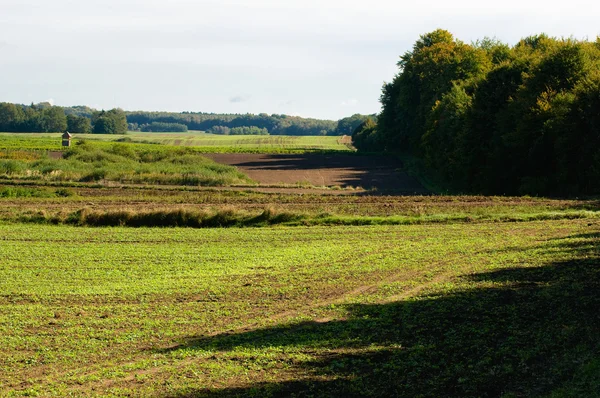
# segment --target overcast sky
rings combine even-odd
[[[600,33],[600,1],[495,1],[489,6],[486,1],[445,1],[409,2],[373,0],[132,0],[0,0],[0,101],[27,103],[50,100],[58,105],[86,105],[98,108],[120,107],[129,110],[199,111],[221,113],[281,113],[321,118],[337,119],[356,113],[374,113],[380,111],[379,96],[383,82],[394,78],[398,57],[409,49],[420,35],[438,28],[446,29],[467,43],[488,35],[513,45],[522,37],[544,32],[552,36],[595,39]]]

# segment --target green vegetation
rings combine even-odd
[[[308,135],[334,135],[338,123],[330,120],[322,120],[283,115],[269,115],[262,113],[257,115],[251,114],[221,114],[186,112],[181,113],[163,112],[127,112],[127,119],[133,126],[147,124],[154,122],[175,123],[185,124],[191,130],[207,131],[213,128],[225,128],[229,129],[241,127],[254,127],[260,129],[266,129],[269,134],[274,135],[303,136]]]
[[[0,226],[0,351],[0,394],[4,396],[268,396],[597,396],[600,392],[598,295],[599,223],[588,220],[513,223],[449,224],[400,226],[231,229],[209,229],[93,228],[13,224]]]
[[[69,112],[65,112],[65,108],[54,106],[48,103],[32,104],[28,106],[8,103],[0,103],[0,131],[7,132],[63,132],[67,130],[73,133],[88,133],[92,132],[103,134],[123,134],[127,132],[127,123],[125,113],[119,109],[114,109],[107,111],[93,111],[86,117]]]
[[[126,135],[97,135],[60,152],[58,135],[32,134],[0,137],[0,305],[0,396],[8,396],[388,396],[592,396],[600,394],[600,351],[598,307],[600,216],[598,199],[568,200],[522,197],[443,196],[388,196],[362,190],[257,187],[233,168],[212,163],[198,152],[202,147],[136,143],[116,140],[167,139],[185,135],[224,146],[239,139],[258,144],[297,142],[321,144],[337,137],[216,136],[197,133],[176,134],[134,133]],[[196,185],[241,185],[245,187],[207,188]]]
[[[423,159],[430,168],[459,189],[470,192],[500,194],[576,195],[600,193],[599,133],[600,83],[600,42],[580,41],[572,39],[556,39],[543,35],[525,38],[512,47],[488,38],[470,45],[457,40],[447,31],[437,30],[421,37],[410,51],[403,55],[398,65],[400,70],[392,82],[383,86],[382,109],[377,126],[366,124],[356,130],[354,144],[361,150],[401,151]]]
[[[489,39],[468,46],[441,29],[423,36],[400,61],[400,74],[383,88],[383,112],[376,117],[355,115],[336,122],[272,115],[98,111],[85,107],[0,104],[0,130],[30,129],[28,134],[0,134],[0,396],[321,397],[600,397],[600,202],[596,196],[580,199],[496,196],[397,196],[382,182],[401,181],[407,192],[425,192],[406,172],[431,176],[430,185],[474,192],[578,194],[599,192],[597,152],[600,44],[535,36],[510,47]],[[202,157],[203,152],[294,153],[290,156],[214,155],[247,171],[260,185],[235,169]],[[401,158],[350,156],[349,131],[360,151],[400,153]],[[60,134],[47,133],[67,128],[77,133],[71,148],[60,147]],[[271,173],[281,168],[290,174],[282,185]],[[317,174],[323,186],[310,186],[311,173]]]
[[[134,141],[154,142],[163,144],[196,147],[203,152],[219,152],[223,153],[238,152],[277,153],[300,153],[314,151],[350,151],[346,145],[339,143],[338,137],[298,136],[243,136],[208,134],[196,132],[187,134],[157,134],[147,135],[135,133],[131,133],[126,136]]]
[[[135,142],[158,143],[168,145],[195,147],[199,152],[214,153],[301,153],[315,151],[350,151],[349,147],[339,142],[339,137],[299,136],[238,136],[210,134],[199,132],[192,132],[185,134],[178,134],[174,133],[166,134],[155,133],[151,134],[145,134],[132,132],[121,138]],[[114,139],[106,136],[100,139]]]
[[[75,136],[74,141],[83,139],[96,145],[104,145],[100,141],[108,141],[125,143],[160,144],[176,146],[185,146],[198,152],[213,153],[296,153],[327,151],[353,151],[348,146],[341,142],[340,137],[302,136],[231,136],[208,134],[201,132],[175,133],[147,133],[131,132],[125,135],[100,134],[86,135],[79,134]],[[50,150],[55,151],[62,150],[60,138],[60,134],[38,133],[0,133],[0,157],[4,149],[5,158],[7,151],[30,150]]]
[[[346,135],[351,136],[356,129],[363,123],[368,120],[374,117],[376,115],[369,116],[358,114],[353,115],[339,120],[336,129],[335,135]]]
[[[60,107],[45,103],[27,105],[0,103],[0,131],[13,132],[61,132],[67,129],[73,133],[124,134],[127,130],[147,132],[184,132],[188,130],[207,131],[213,129],[218,135],[233,128],[234,134],[263,134],[297,136],[349,135],[367,116],[356,114],[338,121],[305,118],[285,115],[249,114],[220,114],[196,112],[126,112],[120,109],[105,110],[100,111],[84,106]],[[250,133],[246,129],[253,129]]]
[[[41,104],[28,106],[24,106],[7,103],[0,103],[0,131],[15,132],[23,131],[32,132],[62,132],[66,130],[67,126],[67,120],[63,109],[59,107],[55,107],[48,104]]]
[[[139,126],[139,130],[143,132],[186,132],[189,130],[185,124],[175,123],[152,122],[152,123]]]
[[[44,187],[29,187],[9,186],[0,187],[0,198],[7,198],[11,199],[20,198],[46,198],[69,197],[75,195],[72,190],[65,188],[52,189]]]
[[[0,133],[0,154],[2,154],[2,158],[7,158],[11,156],[10,154],[16,151],[20,152],[33,151],[57,151],[63,149],[61,145],[61,134],[39,133],[29,133],[25,134],[13,133]]]
[[[207,130],[207,133],[211,134],[230,135],[269,135],[269,131],[265,128],[251,127],[244,126],[231,128],[223,126],[214,126]]]
[[[82,182],[99,181],[111,181],[125,183],[141,183],[187,185],[227,185],[245,183],[252,183],[249,179],[232,167],[218,164],[202,156],[198,152],[191,149],[142,144],[132,144],[80,141],[76,145],[68,149],[58,158],[50,158],[43,152],[6,150],[4,160],[0,151],[0,178],[13,179],[55,181],[78,181]]]
[[[93,126],[93,133],[98,134],[125,134],[128,130],[128,125],[125,112],[120,109],[113,109],[108,111],[97,111],[92,113],[91,118],[91,123]]]
[[[372,196],[365,191],[295,188],[284,189],[274,188],[264,193],[252,190],[257,188],[217,189],[188,186],[182,187],[125,185],[114,187],[96,183],[45,182],[23,181],[13,182],[5,181],[0,188],[7,192],[6,199],[0,201],[0,220],[13,221],[30,221],[44,223],[70,223],[84,225],[127,225],[211,227],[212,221],[204,225],[202,221],[218,214],[225,221],[219,226],[261,226],[273,224],[298,225],[377,225],[447,223],[518,222],[541,220],[586,218],[592,220],[598,218],[598,202],[594,200],[556,200],[537,198],[476,197],[468,196]],[[26,190],[29,194],[14,194],[9,192]],[[48,195],[49,191],[62,193]]]
[[[66,115],[67,127],[67,131],[74,133],[87,134],[92,132],[91,120],[85,117],[76,116],[72,115]]]
[[[453,209],[441,209],[430,204],[426,210],[416,211],[412,209],[404,212],[400,211],[394,214],[381,210],[382,205],[355,209],[349,212],[344,202],[337,206],[328,204],[329,212],[319,206],[299,208],[298,204],[279,206],[267,205],[263,208],[227,205],[205,207],[200,209],[182,207],[179,201],[179,208],[157,209],[140,209],[141,204],[137,202],[136,209],[127,208],[127,201],[123,200],[119,210],[101,209],[97,203],[95,211],[85,207],[70,212],[64,207],[58,212],[47,209],[43,202],[37,200],[35,208],[29,209],[21,207],[12,211],[5,210],[0,216],[6,221],[31,222],[41,224],[69,224],[83,226],[175,227],[209,228],[220,227],[260,227],[272,225],[301,226],[329,225],[334,226],[435,224],[497,222],[523,222],[540,220],[599,219],[600,213],[596,210],[584,210],[581,205],[550,208],[525,204],[516,209],[500,206],[491,206],[477,209],[469,208],[459,210],[459,206]],[[73,190],[59,189],[55,191],[44,189],[7,187],[0,191],[0,197],[13,198],[45,197],[50,198],[74,195]],[[80,197],[78,203],[90,198]],[[228,195],[220,195],[223,200]],[[156,203],[162,203],[156,198]]]

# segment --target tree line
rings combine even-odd
[[[189,130],[185,124],[177,123],[151,122],[153,123],[139,125],[136,123],[129,123],[129,131],[154,132],[186,132]]]
[[[255,127],[261,131],[266,130],[267,134],[276,135],[290,135],[294,136],[309,135],[351,135],[353,130],[363,121],[364,116],[356,115],[336,121],[275,114],[269,115],[265,113],[257,114],[224,114],[183,112],[179,113],[169,112],[149,112],[138,111],[134,112],[127,112],[127,118],[130,123],[135,123],[139,125],[148,124],[155,122],[185,124],[189,130],[212,131],[218,126],[218,131],[230,131],[231,129]],[[230,130],[221,129],[221,126]]]
[[[269,135],[269,131],[265,128],[261,128],[254,126],[249,126],[235,127],[231,128],[224,126],[213,126],[205,132],[212,134],[227,135]]]
[[[391,82],[384,85],[381,96],[382,110],[377,117],[364,122],[353,132],[353,141],[358,150],[404,152],[423,159],[426,165],[458,189],[479,193],[498,194],[549,194],[560,195],[591,194],[600,192],[600,38],[595,41],[551,38],[543,34],[525,38],[512,47],[493,39],[484,39],[471,44],[462,43],[445,30],[437,30],[420,37],[411,50],[400,57],[398,73]]]
[[[45,103],[26,105],[7,103],[0,103],[0,131],[5,132],[61,132],[68,131],[74,133],[123,134],[127,132],[128,127],[124,110],[118,109],[113,109],[106,111],[92,111],[89,116],[80,116],[72,112],[65,112],[65,108]]]
[[[217,134],[254,134],[291,135],[295,136],[306,135],[351,135],[353,130],[368,117],[358,114],[335,121],[274,114],[224,114],[184,112],[149,112],[139,111],[129,112],[117,109],[99,111],[86,106],[60,107],[44,103],[27,105],[0,103],[0,131],[11,132],[61,132],[66,130],[76,133],[124,134],[127,130],[151,132],[185,132],[189,130],[218,131]]]

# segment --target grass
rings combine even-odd
[[[213,218],[225,217],[228,222],[221,222],[218,226],[254,226],[277,225],[301,226],[314,225],[395,225],[439,223],[524,222],[537,220],[584,219],[595,220],[600,216],[598,200],[565,200],[519,197],[445,196],[373,196],[366,192],[324,190],[326,191],[303,190],[297,193],[280,191],[260,192],[250,188],[222,189],[182,186],[147,186],[127,185],[112,187],[102,184],[49,182],[43,185],[36,182],[7,182],[0,183],[0,219],[9,222],[27,222],[97,226],[104,225],[213,227]]]
[[[335,152],[352,152],[350,148],[340,141],[341,137],[327,136],[233,136],[208,134],[194,131],[186,133],[147,133],[131,132],[126,135],[76,134],[74,139],[80,139],[111,142],[115,141],[190,147],[200,152],[211,153],[298,153],[330,151]],[[42,150],[61,150],[60,134],[42,133],[0,133],[0,151],[17,148],[21,149],[28,148]]]
[[[56,181],[77,181],[82,182],[105,181],[140,184],[207,185],[227,185],[244,183],[251,184],[251,180],[231,166],[218,164],[202,156],[195,150],[157,145],[79,141],[76,145],[68,149],[59,158],[52,158],[41,152],[19,150],[13,151],[7,150],[3,157],[0,151],[0,176],[6,179]]]
[[[276,225],[297,226],[311,226],[322,225],[338,226],[393,225],[469,223],[480,222],[521,222],[545,220],[553,220],[596,219],[600,218],[600,212],[580,210],[515,214],[499,214],[491,213],[474,215],[462,214],[440,214],[412,216],[394,216],[334,215],[326,213],[291,212],[268,207],[258,213],[227,206],[215,209],[191,210],[185,208],[154,210],[131,210],[100,211],[83,208],[71,213],[50,214],[43,210],[39,210],[6,217],[5,221],[31,222],[41,224],[68,224],[92,227],[119,226],[136,227],[180,227],[203,228],[228,227],[259,227]],[[59,194],[48,191],[46,195]]]
[[[518,223],[444,224],[435,225],[236,229],[91,228],[22,224],[0,225],[0,352],[0,395],[7,396],[263,396],[597,396],[600,392],[598,360],[600,353],[598,305],[600,223],[587,220],[555,220]]]

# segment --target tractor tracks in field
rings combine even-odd
[[[234,329],[210,333],[197,337],[204,339],[245,333],[262,328],[272,327],[279,322],[290,320],[309,313],[312,311],[328,307],[332,305],[341,305],[346,304],[350,301],[361,296],[375,293],[383,286],[397,282],[414,280],[422,276],[422,272],[416,271],[408,272],[404,271],[393,274],[377,282],[358,286],[349,291],[320,300],[293,310],[281,312],[265,318],[258,322],[253,322]],[[129,384],[135,384],[138,378],[160,374],[164,367],[174,367],[183,368],[191,364],[205,359],[193,355],[182,359],[174,358],[164,358],[165,363],[151,368],[129,371],[124,379],[104,380],[93,383],[95,387],[106,388],[118,387]],[[385,304],[413,297],[436,284],[449,280],[453,273],[442,270],[427,281],[405,290],[398,294],[385,297],[376,303]],[[189,346],[189,344],[183,343],[159,350],[166,355],[170,353]],[[324,323],[335,320],[330,318],[315,318],[311,322]],[[138,361],[134,360],[119,365],[119,367],[133,366]],[[87,388],[92,387],[88,384]]]
[[[368,284],[359,286],[344,294],[324,299],[298,309],[282,312],[265,319],[269,321],[279,321],[300,316],[310,311],[334,305],[341,305],[346,304],[353,299],[361,296],[375,293],[383,286],[406,280],[410,280],[418,276],[419,272],[407,272],[394,274],[376,283]],[[397,294],[386,297],[381,300],[376,301],[377,304],[385,304],[409,298],[417,295],[428,288],[432,286],[448,279],[452,273],[448,272],[443,272],[436,275],[428,281]],[[247,331],[259,326],[256,322],[255,324],[244,326],[241,331]],[[314,321],[322,323],[332,320],[329,318],[318,318]]]
[[[375,294],[384,286],[400,282],[420,281],[426,272],[430,272],[431,268],[422,271],[416,270],[409,271],[400,270],[389,275],[376,282],[360,285],[339,294],[335,293],[321,299],[300,307],[275,314],[233,329],[205,334],[197,337],[204,339],[245,333],[262,328],[268,328],[294,319],[328,307],[347,304],[362,296]],[[158,365],[143,369],[131,370],[126,370],[127,376],[116,379],[105,379],[72,386],[75,391],[84,393],[88,391],[100,391],[112,388],[135,385],[140,377],[146,377],[160,374],[167,367],[173,367],[182,368],[204,359],[194,355],[182,359],[175,356],[169,358],[169,354],[190,345],[183,343],[160,349],[159,352],[164,354]],[[445,271],[442,264],[438,264],[434,267],[440,271],[425,280],[396,294],[387,296],[375,301],[376,304],[384,304],[404,300],[418,295],[432,286],[451,279],[456,272]],[[147,360],[147,349],[131,357],[126,362],[105,364],[114,369],[122,369],[134,367],[142,361]],[[80,369],[81,373],[78,372],[78,377],[85,377],[100,373],[105,367],[97,363],[87,369]],[[71,372],[59,372],[42,378],[59,380]],[[339,319],[327,317],[317,317],[311,320],[316,323],[325,323]],[[153,348],[149,349],[157,351]]]

